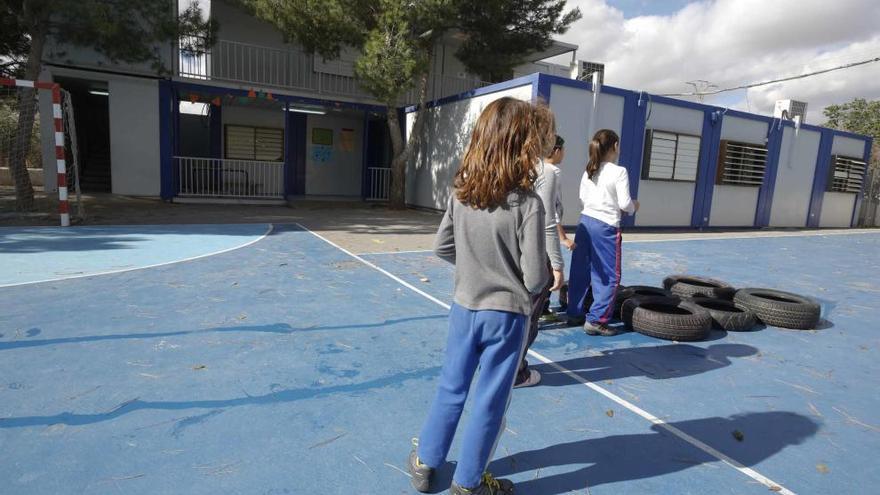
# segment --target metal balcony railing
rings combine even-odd
[[[187,197],[244,199],[284,199],[284,163],[246,160],[187,157],[174,157],[178,182],[178,196]]]
[[[204,48],[197,38],[181,38],[178,50],[178,75],[189,79],[223,81],[260,86],[311,92],[318,95],[341,96],[358,99],[373,100],[372,96],[361,88],[353,76],[316,70],[315,56],[293,46],[283,49],[225,40],[221,40],[209,48]],[[475,78],[462,78],[440,74],[431,76],[427,100],[433,100],[461,93],[491,84]],[[401,104],[417,104],[418,93],[415,88],[405,94]],[[347,70],[340,71],[352,74],[353,68],[346,66]],[[350,62],[339,62],[333,66],[350,64]]]

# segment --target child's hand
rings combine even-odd
[[[570,251],[571,251],[576,248],[576,243],[567,237],[562,240],[562,244]]]

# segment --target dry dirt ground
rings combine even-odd
[[[201,224],[273,223],[298,223],[355,253],[395,252],[430,249],[441,216],[439,212],[413,209],[396,211],[375,203],[305,199],[294,200],[285,206],[186,204],[171,203],[152,198],[141,198],[107,194],[84,195],[85,220],[75,224],[92,225]],[[0,190],[0,226],[58,226],[57,199],[46,195],[41,191],[37,192],[35,212],[23,214],[14,211],[14,194],[11,188],[3,186]],[[692,230],[651,232],[642,230],[627,233],[625,239],[629,241],[645,240],[660,241],[674,239],[798,236],[814,232],[802,229],[765,229],[697,232]],[[823,230],[822,233],[855,232],[849,230]],[[71,217],[75,217],[76,206],[72,205]]]

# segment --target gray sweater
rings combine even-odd
[[[473,310],[497,310],[529,315],[531,310],[530,296],[543,288],[549,279],[545,255],[544,219],[545,213],[541,200],[533,193],[512,193],[508,198],[508,204],[494,209],[476,209],[462,204],[452,192],[435,241],[435,252],[437,256],[456,265],[455,276],[454,301],[460,306]]]
[[[534,185],[536,194],[540,197],[545,211],[544,222],[544,230],[546,249],[552,268],[560,271],[564,271],[564,260],[562,255],[561,246],[557,229],[557,202],[559,195],[558,174],[554,171],[555,167],[546,165],[542,159],[536,168],[538,174]]]

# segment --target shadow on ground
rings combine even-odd
[[[650,433],[611,436],[573,441],[530,451],[521,452],[494,461],[488,469],[498,477],[532,471],[537,473],[535,478],[516,484],[517,492],[532,495],[553,495],[576,491],[605,484],[657,477],[706,464],[720,462],[714,456],[680,441],[664,426],[652,425]],[[715,417],[670,423],[670,426],[702,441],[745,466],[754,466],[780,452],[787,447],[799,444],[818,433],[820,425],[811,418],[790,412],[774,411],[739,414],[729,417]],[[549,468],[587,464],[566,472],[542,477],[537,470]]]
[[[555,363],[559,366],[575,373],[587,381],[596,382],[640,376],[655,379],[681,378],[717,370],[732,365],[732,359],[751,356],[759,353],[757,348],[742,344],[714,344],[704,348],[686,344],[670,344],[647,347],[636,347],[606,350],[597,355],[575,358]],[[564,386],[579,383],[552,365],[542,364],[534,367],[542,373],[542,386]]]

